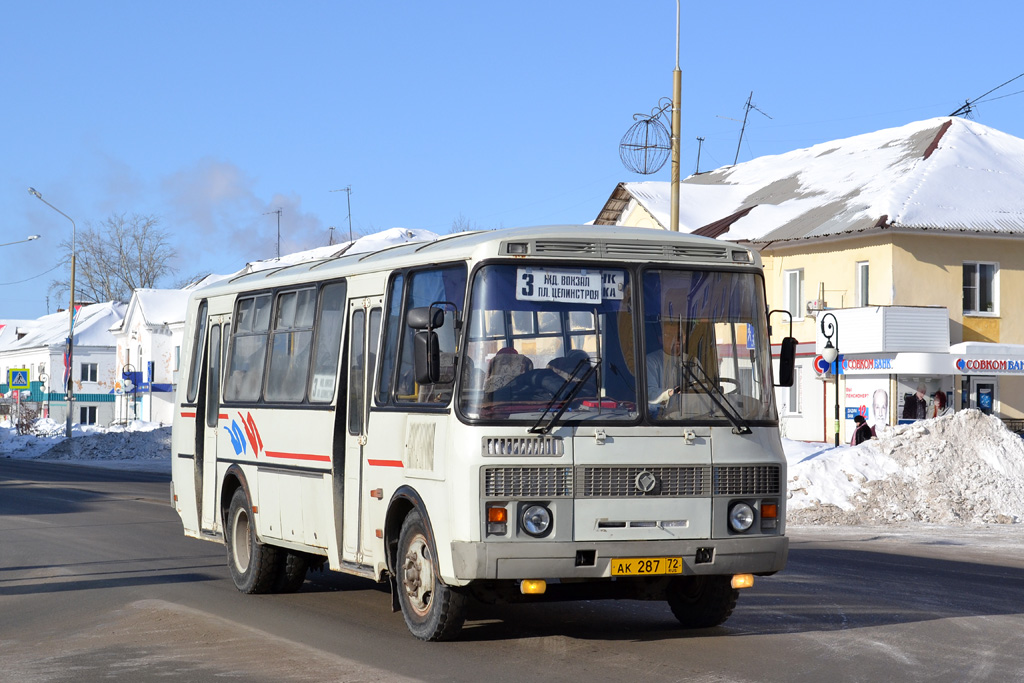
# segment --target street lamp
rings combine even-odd
[[[835,447],[839,446],[840,413],[839,402],[839,372],[838,359],[839,355],[838,324],[834,314],[829,312],[823,315],[821,321],[821,330],[826,340],[826,344],[822,352],[823,359],[831,365],[835,363],[833,371],[835,380]],[[826,331],[826,321],[829,317],[831,320]],[[835,346],[832,342],[833,335],[835,339]]]
[[[6,243],[0,244],[0,247],[13,245],[30,241],[38,239],[41,235],[31,235],[24,239]]]
[[[69,329],[66,345],[67,365],[66,400],[67,409],[66,424],[66,438],[72,438],[73,388],[73,356],[75,300],[75,281],[76,229],[74,220],[62,211],[45,200],[38,191],[31,187],[27,190],[39,200],[69,220],[72,225],[72,238],[70,284]]]

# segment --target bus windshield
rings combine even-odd
[[[480,269],[474,278],[467,320],[468,328],[460,374],[459,410],[467,418],[480,421],[533,423],[555,414],[560,424],[590,421],[680,423],[758,421],[775,419],[770,379],[764,301],[760,282],[754,274],[670,269],[645,269],[638,275],[624,268],[505,264],[490,264]]]

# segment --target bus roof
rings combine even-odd
[[[251,289],[261,289],[307,281],[329,279],[423,264],[475,259],[529,257],[588,259],[610,259],[615,261],[666,262],[684,262],[694,264],[748,265],[760,266],[760,257],[756,251],[739,245],[710,238],[655,229],[597,225],[556,225],[458,233],[433,240],[401,243],[377,251],[347,254],[241,274],[197,289],[192,298],[202,298]]]

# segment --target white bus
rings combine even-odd
[[[187,535],[225,544],[231,577],[242,593],[298,591],[310,568],[324,567],[390,583],[394,602],[414,635],[425,640],[451,639],[462,629],[466,603],[590,598],[665,599],[684,628],[719,625],[730,615],[741,587],[784,568],[788,550],[784,516],[786,471],[774,395],[763,276],[758,253],[732,243],[653,230],[570,225],[471,233],[242,275],[195,292],[188,303],[184,346],[187,374],[177,386],[171,496]],[[792,343],[788,339],[779,360],[780,385],[792,375]]]

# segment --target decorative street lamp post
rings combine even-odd
[[[72,243],[70,269],[70,294],[69,317],[69,330],[66,342],[67,373],[66,390],[66,403],[67,407],[66,424],[66,438],[72,438],[73,388],[73,357],[75,302],[76,228],[74,220],[62,211],[45,200],[38,191],[31,187],[27,190],[39,200],[69,220],[72,225]]]
[[[839,446],[840,415],[839,398],[839,367],[838,363],[839,351],[838,321],[832,312],[823,314],[821,321],[821,330],[826,340],[826,344],[822,352],[823,359],[831,365],[835,364],[832,368],[835,381],[835,447]],[[831,321],[826,330],[826,320],[831,317]],[[831,341],[835,337],[835,344]]]

